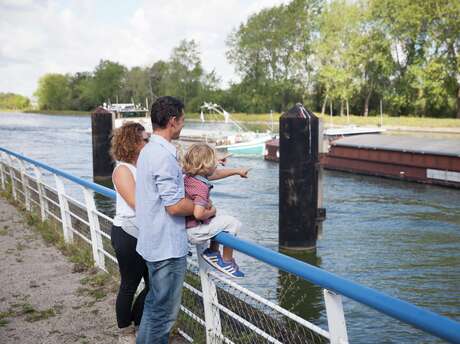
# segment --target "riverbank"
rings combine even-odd
[[[2,283],[2,290],[0,294],[0,343],[28,344],[43,343],[51,344],[74,343],[92,343],[111,344],[117,341],[118,330],[115,317],[115,301],[118,282],[109,275],[91,267],[86,258],[80,257],[68,247],[64,247],[57,241],[54,229],[47,228],[32,215],[19,211],[3,197],[9,197],[4,193],[0,197],[0,250],[2,257],[0,264],[0,279]],[[185,343],[182,338],[176,336],[170,341],[176,344]],[[68,259],[62,253],[62,249],[67,253]],[[59,245],[60,251],[53,245]]]
[[[389,130],[402,131],[417,131],[440,132],[447,132],[460,133],[460,119],[448,118],[408,117],[397,117],[385,115],[381,118],[378,116],[369,116],[367,117],[351,115],[348,119],[345,115],[344,117],[336,116],[331,117],[326,115],[322,116],[316,112],[315,114],[324,121],[325,127],[350,125],[365,126],[381,126]],[[231,115],[232,119],[238,122],[260,125],[271,126],[272,119],[270,114],[250,114],[236,113]],[[187,114],[188,119],[200,121],[200,114],[196,113]],[[277,125],[281,114],[277,113],[272,115],[274,125]],[[220,120],[213,115],[213,120]]]
[[[411,116],[409,117],[397,117],[386,115],[381,118],[378,116],[370,116],[366,117],[351,115],[349,119],[345,116],[342,117],[338,116],[329,117],[331,116],[316,114],[324,121],[325,127],[349,125],[353,125],[364,126],[368,125],[375,126],[381,126],[392,131],[414,131],[431,132],[460,133],[460,119],[452,118],[440,118],[418,117]],[[273,125],[277,125],[281,114],[277,113],[272,116],[269,114],[255,114],[235,113],[230,115],[233,120],[251,125],[260,125],[266,128],[271,127],[273,117]],[[79,116],[89,116],[92,112],[86,111],[62,110],[63,111],[39,110],[23,110],[24,113],[42,114],[46,115]],[[200,121],[200,113],[187,113],[187,119],[191,121]],[[222,118],[213,115],[210,121],[223,122]],[[0,110],[2,112],[11,114],[18,111],[4,110]]]
[[[114,309],[115,295],[109,284],[104,290],[97,286],[106,279],[94,270],[80,271],[77,265],[66,260],[56,247],[45,243],[39,233],[27,224],[26,218],[4,199],[0,196],[0,251],[2,255],[0,262],[0,279],[2,283],[0,310],[0,343],[43,343],[55,344],[66,343],[112,343],[116,341],[117,330]]]
[[[67,116],[65,115],[76,116],[87,116],[91,115],[91,111],[87,111],[67,110],[31,110],[30,109],[22,111],[25,113],[41,114],[50,115],[60,115]]]

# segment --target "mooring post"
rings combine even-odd
[[[112,113],[101,107],[99,107],[91,114],[92,134],[93,164],[93,177],[94,181],[101,181],[110,179],[113,171],[114,165],[109,153],[110,149],[110,138],[113,128],[113,118]]]
[[[286,249],[308,249],[315,248],[318,231],[318,223],[324,210],[318,212],[318,180],[319,158],[318,149],[319,121],[315,115],[298,103],[280,117],[280,146],[279,151],[280,155],[279,172],[279,247]]]

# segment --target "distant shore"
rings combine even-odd
[[[15,110],[9,109],[0,109],[0,113],[31,113],[35,114],[52,115],[61,115],[66,116],[64,115],[81,116],[87,116],[91,115],[91,111],[66,110],[45,110],[25,109],[21,110],[19,109]]]
[[[40,114],[51,115],[69,115],[76,116],[74,115],[83,116],[87,116],[91,115],[91,111],[87,111],[69,110],[34,110],[28,109],[21,112],[28,113]]]
[[[350,125],[367,126],[381,126],[392,131],[417,131],[451,133],[460,133],[460,119],[452,118],[434,118],[426,117],[404,116],[399,117],[395,116],[384,115],[382,119],[380,116],[370,116],[366,117],[353,115],[349,115],[349,119],[345,116],[333,116],[332,118],[327,115],[322,116],[316,113],[319,117],[323,119],[325,127]],[[266,125],[271,126],[272,120],[274,125],[277,126],[281,114],[277,113],[272,115],[268,114],[257,114],[233,113],[231,116],[233,120],[253,125]],[[76,116],[87,116],[91,115],[91,111],[62,110],[30,110],[32,109],[18,111],[0,109],[0,112],[4,112],[9,113],[18,112],[51,115]],[[187,113],[187,118],[192,121],[200,121],[200,113]],[[215,116],[209,121],[220,122],[224,122],[219,118]]]

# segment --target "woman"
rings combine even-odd
[[[127,121],[123,126],[115,130],[111,142],[111,154],[116,163],[112,178],[116,193],[116,213],[113,223],[111,235],[111,241],[117,257],[121,279],[120,285],[116,301],[116,311],[117,323],[120,330],[119,337],[119,343],[135,343],[135,326],[139,326],[143,312],[144,300],[148,290],[148,269],[143,259],[136,251],[138,230],[135,224],[135,199],[136,163],[141,149],[148,143],[149,135],[141,124]],[[143,277],[146,286],[133,303],[135,293]]]

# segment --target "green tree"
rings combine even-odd
[[[71,76],[69,82],[70,92],[69,109],[76,110],[90,111],[99,105],[99,103],[97,103],[93,94],[92,84],[93,78],[90,72],[78,72]]]
[[[39,108],[43,110],[64,110],[69,108],[70,92],[69,81],[70,77],[68,75],[56,74],[46,74],[40,78],[38,82],[38,87],[34,95],[37,97],[38,101]]]
[[[444,74],[443,83],[446,87],[448,93],[452,94],[456,101],[456,117],[460,119],[460,2],[456,0],[440,0],[425,2],[425,7],[427,5],[431,14],[428,32],[434,43],[435,49],[431,50],[433,53],[433,60],[428,70],[433,69],[435,78],[440,75],[438,68],[442,68]],[[434,93],[439,95],[439,91]],[[434,85],[430,83],[431,88]]]
[[[132,101],[137,104],[144,104],[147,98],[152,98],[151,94],[150,83],[150,72],[149,68],[134,67],[129,70],[126,73],[122,87],[120,91],[121,99],[126,100]]]
[[[126,75],[127,69],[121,64],[107,60],[101,60],[94,72],[94,77],[92,78],[91,83],[88,87],[91,91],[93,95],[93,101],[97,104],[101,104],[108,101],[115,102],[117,98],[119,102],[124,101],[129,101],[129,99],[121,99],[121,92]]]
[[[393,105],[395,112],[402,114],[411,112],[423,115],[427,113],[445,115],[455,115],[460,119],[460,74],[459,65],[460,33],[460,3],[455,0],[426,1],[418,0],[369,0],[373,15],[392,42],[392,53],[397,67],[389,99]],[[438,102],[441,94],[445,97],[443,102]]]
[[[318,80],[323,86],[325,92],[322,113],[324,111],[327,100],[331,102],[337,98],[340,102],[340,115],[343,115],[345,103],[348,111],[348,104],[349,100],[359,87],[359,79],[358,74],[359,70],[354,60],[355,52],[352,45],[353,39],[358,33],[362,12],[357,4],[339,0],[331,3],[325,7],[320,19],[320,30],[316,45],[316,49],[319,68],[318,73]]]
[[[351,62],[354,67],[359,79],[359,85],[360,91],[364,98],[362,112],[364,116],[368,116],[371,97],[377,92],[381,95],[385,93],[385,87],[389,87],[390,79],[394,72],[394,62],[391,55],[391,43],[386,36],[382,28],[378,26],[372,17],[372,13],[369,8],[367,0],[359,4],[361,12],[357,29],[357,34],[350,37],[351,41],[349,54]]]
[[[192,111],[199,111],[199,107],[203,102],[215,97],[219,80],[214,71],[208,73],[203,69],[201,61],[201,55],[198,44],[193,40],[182,40],[177,47],[173,48],[169,61],[158,61],[154,63],[150,69],[150,85],[151,93],[156,97],[163,95],[174,95],[184,101],[188,109]]]
[[[241,96],[250,94],[252,99],[249,99],[251,111],[268,111],[272,109],[279,111],[285,110],[289,104],[299,101],[302,97],[309,85],[311,68],[309,61],[311,53],[311,44],[316,15],[320,10],[321,1],[296,0],[288,5],[282,5],[262,10],[248,18],[247,22],[242,24],[230,34],[227,40],[227,58],[235,67],[242,79],[240,88],[242,92]]]
[[[194,40],[182,40],[177,47],[173,49],[170,60],[169,65],[168,81],[167,86],[170,92],[180,98],[186,103],[200,94],[201,79],[204,73],[201,63],[200,53],[198,45]]]
[[[161,95],[166,95],[166,83],[168,76],[169,64],[165,61],[160,60],[155,62],[150,69],[149,80],[149,84],[152,96],[155,98],[159,97]]]
[[[17,110],[22,110],[27,108],[30,107],[30,102],[29,98],[26,97],[18,94],[12,93],[0,93],[0,109]]]

